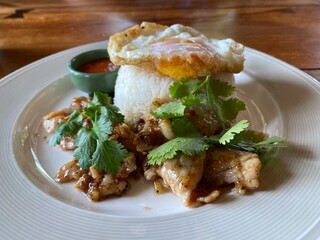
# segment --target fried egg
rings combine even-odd
[[[223,72],[237,73],[243,70],[244,57],[243,52],[244,46],[231,39],[218,40],[216,39],[210,39],[194,29],[180,24],[176,24],[169,27],[154,23],[144,22],[140,25],[137,25],[124,31],[111,36],[108,45],[108,51],[112,62],[117,65],[133,65],[154,70],[166,76],[176,79],[205,76],[210,74],[212,75]]]

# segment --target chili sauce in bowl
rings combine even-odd
[[[113,95],[114,91],[114,87],[119,67],[115,65],[110,61],[108,53],[106,49],[98,49],[82,53],[72,58],[68,64],[68,70],[70,78],[75,87],[91,95],[96,91],[107,93]]]

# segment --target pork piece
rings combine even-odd
[[[53,134],[58,126],[58,124],[62,122],[66,122],[70,116],[71,112],[72,113],[71,109],[65,109],[54,112],[52,112],[44,117],[43,120],[43,125],[47,133],[52,134]],[[62,150],[74,150],[76,147],[74,143],[74,139],[71,137],[65,137],[67,138],[63,138],[59,144]]]
[[[43,127],[45,128],[46,132],[50,134],[54,133],[54,132],[58,126],[59,123],[67,121],[74,110],[77,110],[81,112],[85,106],[90,100],[89,98],[83,97],[75,97],[72,102],[69,108],[67,108],[53,112],[52,112],[47,115],[43,117]],[[74,144],[74,139],[71,137],[65,137],[59,144],[62,150],[73,150],[77,147]],[[89,124],[88,119],[84,118],[83,121],[83,126],[85,126]]]
[[[124,145],[127,150],[131,152],[135,152],[136,151],[136,147],[133,143],[133,141],[136,136],[136,135],[129,127],[129,126],[123,123],[124,124],[119,124],[115,126],[111,137],[110,136],[109,140],[115,140]]]
[[[72,111],[77,110],[81,112],[82,112],[87,103],[91,101],[91,99],[83,96],[81,97],[74,97],[71,104],[69,108],[70,108]]]
[[[127,179],[131,173],[137,169],[135,157],[133,153],[129,153],[129,156],[123,160],[121,165],[117,173],[113,173],[98,171],[93,167],[90,167],[89,170],[85,170],[81,169],[79,165],[77,160],[75,159],[67,163],[60,168],[55,178],[56,182],[64,183],[77,180],[75,187],[81,190],[86,194],[88,198],[94,201],[98,201],[104,199],[109,196],[114,195],[120,195],[127,187],[128,183]]]
[[[137,169],[135,157],[133,153],[129,153],[129,156],[124,160],[123,160],[119,170],[117,173],[102,172],[98,171],[93,167],[90,168],[88,172],[83,174],[75,185],[75,188],[82,190],[86,194],[89,199],[93,201],[97,201],[102,200],[110,196],[118,196],[122,194],[126,189],[128,185],[127,179],[131,173]]]
[[[137,135],[136,136],[133,142],[136,146],[137,151],[140,152],[145,152],[151,150],[167,141],[166,137],[164,136],[162,132],[164,128],[167,128],[162,124],[160,124],[158,120],[152,118],[140,124],[139,128],[141,128]]]
[[[43,117],[43,125],[47,133],[53,133],[57,127],[60,122],[66,122],[71,113],[70,109],[64,109],[58,111],[52,112],[47,115]]]
[[[76,97],[74,98],[73,98],[72,102],[69,108],[67,108],[53,112],[52,112],[47,115],[43,117],[43,125],[45,129],[48,133],[53,133],[57,127],[60,122],[64,122],[68,120],[69,117],[74,110],[77,110],[81,112],[85,106],[90,100],[89,98],[83,97]]]
[[[192,157],[181,154],[181,155],[173,159],[165,161],[163,165],[157,170],[157,174],[163,179],[165,185],[169,186],[173,193],[175,193],[185,205],[190,205],[191,198],[192,192],[196,187],[201,178],[202,178],[203,172],[204,161],[205,155],[194,156]]]
[[[235,185],[234,190],[240,194],[245,194],[247,190],[253,190],[259,187],[259,178],[261,167],[261,163],[258,155],[253,153],[241,151],[233,150],[225,148],[212,148],[207,152],[205,161],[204,170],[203,181],[207,184],[219,186],[234,183]]]
[[[66,137],[62,139],[60,143],[60,146],[62,150],[73,150],[77,147],[76,146],[74,143],[74,139],[70,137]]]
[[[236,184],[233,189],[240,194],[244,194],[249,190],[253,190],[259,187],[259,178],[261,167],[261,163],[257,154],[241,151],[233,150],[225,148],[212,148],[202,155],[186,156],[182,154],[177,156],[172,159],[167,160],[160,166],[151,166],[147,164],[144,167],[144,175],[146,179],[152,181],[157,192],[163,192],[162,187],[169,189],[178,196],[184,205],[190,207],[195,207],[215,201],[220,196],[219,186],[232,184]]]
[[[202,189],[198,189],[198,185],[203,175],[205,154],[193,156],[188,156],[181,154],[171,159],[165,161],[162,166],[151,166],[146,170],[144,174],[147,180],[153,181],[157,192],[162,192],[160,182],[165,187],[169,189],[178,196],[180,200],[185,206],[192,207],[198,207],[204,203],[208,203],[216,200],[219,195],[219,191],[215,190],[211,191],[202,191]]]
[[[70,182],[68,181],[78,180],[86,171],[81,169],[79,165],[78,166],[78,161],[75,159],[72,160],[64,165],[59,169],[57,174],[55,178],[56,181],[61,183]]]
[[[205,136],[209,136],[214,135],[218,133],[222,130],[220,125],[218,121],[215,118],[210,107],[211,106],[197,107],[199,106],[195,107],[191,107],[187,109],[186,114],[186,115],[191,122],[195,125],[200,133]]]

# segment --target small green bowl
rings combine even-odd
[[[82,91],[87,93],[91,95],[96,91],[107,93],[110,95],[114,95],[114,88],[116,79],[118,74],[118,70],[113,71],[104,73],[87,73],[81,72],[77,70],[80,66],[91,61],[104,58],[109,58],[108,50],[104,49],[98,49],[82,53],[72,58],[68,64],[68,69],[69,75],[74,86]]]

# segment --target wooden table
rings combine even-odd
[[[134,1],[126,0],[122,1],[114,0],[110,1],[96,0],[87,1],[65,0],[46,1],[38,0],[0,0],[0,78],[25,65],[56,52],[87,43],[105,40],[112,34],[142,21],[152,21],[164,24],[180,23],[194,27],[209,37],[220,38],[230,37],[247,46],[267,53],[287,62],[301,69],[320,81],[320,2],[316,0],[275,0],[261,1],[257,0],[243,1],[236,0],[206,1],[177,0],[171,1],[160,1],[144,0]]]

